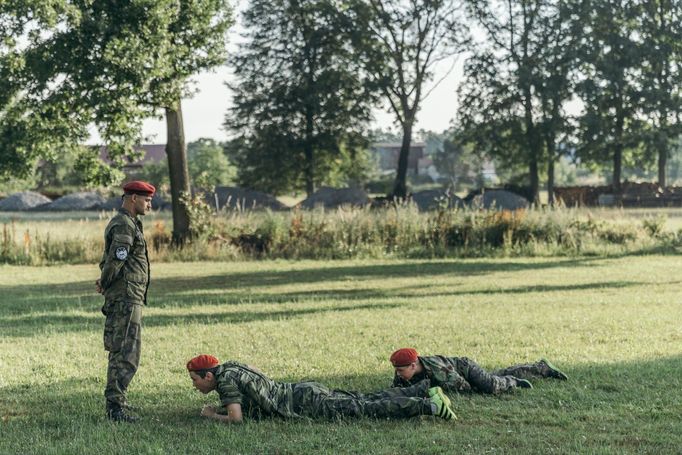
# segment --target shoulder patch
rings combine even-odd
[[[128,254],[128,252],[126,248],[124,247],[118,247],[115,252],[117,259],[121,260],[125,260],[127,258]]]

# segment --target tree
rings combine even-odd
[[[639,13],[635,15],[637,34],[643,57],[641,79],[638,84],[643,91],[643,112],[647,120],[648,126],[644,141],[647,148],[657,156],[658,168],[658,184],[662,187],[666,186],[666,167],[671,148],[682,132],[682,122],[680,118],[682,113],[682,38],[682,7],[679,2],[668,0],[641,0],[639,6]]]
[[[555,165],[569,150],[568,145],[573,132],[573,126],[566,112],[566,104],[573,97],[575,72],[578,59],[577,49],[582,38],[582,25],[578,18],[582,17],[582,1],[560,1],[539,17],[539,28],[547,35],[552,37],[541,47],[537,66],[534,87],[540,102],[540,116],[538,125],[544,145],[547,162],[547,184],[548,204],[554,206]]]
[[[482,171],[484,159],[474,153],[473,147],[461,140],[461,136],[455,129],[444,133],[444,138],[441,147],[433,154],[433,160],[437,170],[440,174],[449,179],[451,185],[455,191],[460,191],[474,187],[481,187],[485,184]]]
[[[636,84],[642,61],[642,49],[634,40],[637,10],[630,0],[601,0],[588,2],[581,21],[586,31],[580,50],[582,79],[577,86],[577,91],[584,105],[584,111],[580,118],[580,146],[577,153],[584,161],[602,163],[610,159],[612,163],[612,183],[614,191],[619,192],[621,188],[622,170],[626,152],[635,150],[641,141],[642,123],[638,113],[641,103],[641,93]]]
[[[435,64],[462,52],[466,39],[463,32],[465,28],[459,20],[459,1],[453,0],[360,0],[353,11],[355,24],[366,38],[358,41],[366,71],[380,83],[380,89],[402,130],[402,141],[392,197],[403,198],[407,196],[406,176],[413,129],[422,102],[428,95],[427,84],[433,77]]]
[[[222,146],[213,139],[201,138],[196,141],[189,143],[187,147],[188,153],[189,169],[189,173],[192,180],[199,188],[209,189],[217,185],[231,184],[236,175],[236,171],[223,151]]]
[[[8,83],[11,109],[3,119],[2,136],[12,135],[6,154],[13,154],[16,162],[27,162],[25,148],[31,150],[30,159],[49,154],[43,144],[50,135],[67,143],[75,144],[87,138],[87,126],[93,123],[108,146],[109,155],[115,165],[122,165],[124,156],[134,156],[133,147],[139,140],[142,120],[160,109],[165,112],[168,129],[167,149],[173,205],[173,238],[178,245],[189,237],[189,219],[181,195],[190,192],[180,98],[188,92],[187,81],[196,72],[224,63],[226,33],[232,22],[229,0],[130,0],[126,2],[55,0],[49,4],[13,2],[3,6],[2,29],[7,25],[27,38],[24,47],[5,38],[11,45],[3,58],[13,64]],[[119,176],[111,166],[105,166],[94,153],[81,148],[80,168],[89,171],[90,180],[108,184]],[[33,17],[37,14],[43,19],[37,26]]]
[[[3,179],[29,177],[39,159],[56,160],[59,153],[76,152],[82,150],[75,144],[88,137],[87,122],[82,122],[86,115],[78,106],[74,106],[68,92],[70,81],[56,81],[54,75],[62,66],[52,67],[43,63],[54,53],[55,60],[65,55],[57,48],[50,48],[51,31],[67,19],[77,15],[75,8],[64,1],[55,0],[51,2],[0,2],[0,175]]]
[[[234,92],[233,105],[224,123],[235,135],[241,149],[235,160],[240,184],[277,194],[289,190],[304,189],[308,195],[335,170],[335,158],[340,157],[342,146],[353,148],[362,144],[373,98],[371,89],[361,77],[362,73],[350,44],[354,25],[342,13],[344,2],[329,0],[253,0],[244,14],[245,40],[232,62],[236,82],[229,86]]]
[[[463,82],[458,89],[458,96],[460,104],[458,114],[458,141],[470,145],[477,153],[495,159],[499,167],[504,168],[509,175],[523,175],[527,180],[528,174],[524,174],[524,168],[528,170],[529,152],[526,144],[528,136],[524,128],[523,106],[516,95],[516,85],[515,72],[504,65],[504,60],[495,55],[491,50],[482,47],[465,62]]]
[[[467,0],[470,13],[485,30],[487,45],[472,46],[473,54],[465,66],[465,82],[460,90],[462,123],[470,139],[485,151],[510,166],[526,165],[530,194],[534,202],[538,202],[540,173],[540,165],[545,159],[546,145],[550,148],[549,163],[556,161],[556,135],[565,122],[561,114],[565,100],[570,96],[567,84],[571,59],[568,55],[571,30],[564,25],[564,15],[561,3],[544,0],[526,0],[515,2],[496,0]],[[554,169],[551,163],[547,168],[551,175]]]

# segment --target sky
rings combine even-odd
[[[192,80],[195,92],[191,98],[182,99],[182,107],[186,142],[191,142],[201,138],[210,138],[220,141],[228,140],[228,135],[222,126],[226,114],[231,104],[231,92],[224,83],[231,80],[232,76],[228,65],[196,75]],[[418,113],[416,127],[412,131],[417,132],[422,129],[437,132],[441,132],[448,128],[457,108],[456,92],[458,84],[462,77],[463,64],[465,59],[464,54],[440,62],[434,66],[434,79],[423,88],[422,93],[430,93],[421,103],[421,109]],[[143,143],[166,143],[166,129],[165,118],[148,118],[143,125]],[[371,128],[391,129],[397,132],[398,128],[393,114],[389,112],[387,107],[374,109]],[[229,32],[228,43],[228,56],[236,51],[243,29],[240,25],[240,14],[249,2],[239,1],[236,5],[236,14],[237,22]],[[100,143],[101,139],[93,126],[89,143],[93,144]]]
[[[204,72],[194,78],[196,92],[192,98],[183,99],[182,104],[186,143],[202,138],[210,138],[220,141],[226,140],[228,136],[222,125],[231,101],[231,93],[224,83],[232,78],[229,69],[226,65],[211,72]],[[448,128],[456,110],[456,89],[462,73],[462,65],[464,58],[462,56],[441,62],[435,67],[435,79],[426,87],[425,93],[441,79],[442,80],[423,102],[421,110],[418,114],[415,132],[421,129],[441,132]],[[143,128],[144,143],[166,143],[166,127],[164,118],[158,119],[151,118],[145,121]],[[385,109],[375,109],[372,128],[395,129],[394,116]],[[93,141],[97,143],[97,135],[93,133]]]

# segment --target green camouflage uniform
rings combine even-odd
[[[431,415],[433,411],[428,395],[429,381],[424,381],[404,389],[391,389],[369,394],[332,390],[321,384],[313,382],[283,383],[274,381],[244,364],[230,361],[219,366],[216,373],[217,391],[223,406],[237,403],[241,405],[242,412],[249,417],[276,416],[284,418],[298,418],[303,417],[332,419],[346,417],[406,418],[421,415]]]
[[[475,391],[494,394],[504,392],[516,387],[517,383],[516,379],[529,379],[550,376],[545,364],[540,363],[517,365],[491,372],[487,372],[474,361],[465,357],[448,357],[438,355],[438,356],[418,356],[424,370],[407,381],[396,374],[393,381],[393,387],[404,387],[409,386],[424,379],[429,379],[432,386],[440,386],[443,390],[452,392]]]
[[[106,317],[104,329],[104,347],[109,353],[109,357],[105,395],[107,406],[123,406],[125,402],[125,392],[138,368],[140,359],[142,306],[146,304],[146,299],[149,282],[149,259],[141,222],[124,209],[120,209],[118,214],[113,217],[105,229],[105,245],[103,257],[99,265],[101,270],[100,284],[104,291],[105,301],[102,311]]]

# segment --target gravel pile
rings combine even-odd
[[[204,194],[204,199],[207,204],[213,208],[222,209],[226,208],[233,209],[260,209],[283,210],[288,208],[280,202],[272,195],[258,191],[237,187],[216,187],[214,192],[208,192]]]
[[[470,204],[472,208],[480,208],[502,210],[510,210],[525,209],[529,207],[529,203],[527,199],[514,193],[504,190],[487,190],[482,194],[476,195],[471,200]]]
[[[25,191],[23,192],[15,193],[0,201],[0,211],[22,211],[34,209],[43,206],[52,202],[49,198],[39,193],[31,191]]]
[[[459,208],[464,205],[462,199],[455,195],[443,190],[433,189],[435,190],[427,190],[413,193],[410,198],[420,211],[434,210],[442,207],[445,208]]]
[[[311,209],[317,207],[323,207],[327,209],[336,208],[343,205],[362,206],[369,204],[370,200],[366,192],[361,189],[353,188],[338,188],[322,187],[309,197],[300,203],[301,208]]]
[[[46,211],[72,211],[93,210],[97,210],[106,200],[103,196],[95,192],[76,192],[59,198],[47,205],[35,209],[33,210]]]

